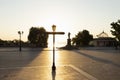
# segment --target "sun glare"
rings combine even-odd
[[[64,35],[57,36],[56,34],[55,39],[55,47],[62,47],[66,45],[66,38],[62,36],[66,36]],[[49,35],[48,40],[48,48],[52,49],[53,47],[53,36],[51,35]]]
[[[59,53],[59,51],[55,50],[55,63],[58,65],[57,61],[58,63],[60,61],[60,57],[61,57]],[[50,59],[52,63],[53,57],[53,51],[50,51]]]
[[[46,27],[47,30],[51,32],[52,32],[52,25],[56,25],[56,32],[65,32],[66,34],[66,31],[64,23],[60,23],[62,22],[60,18],[56,17],[52,17],[48,19],[47,18],[47,23],[50,25]],[[55,47],[61,47],[65,45],[66,39],[66,35],[65,34],[63,35],[57,35],[56,33],[55,38]],[[53,35],[49,35],[48,42],[48,47],[52,49],[53,45]]]

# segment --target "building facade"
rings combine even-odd
[[[98,37],[94,39],[93,42],[93,46],[98,47],[115,47],[117,42],[115,38],[109,37],[108,34],[103,31],[103,32],[96,36]]]

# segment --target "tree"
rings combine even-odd
[[[4,42],[1,38],[0,40],[0,47],[3,46],[3,42]]]
[[[120,20],[116,21],[118,22],[112,22],[111,24],[112,28],[111,26],[112,29],[111,32],[113,36],[115,36],[118,40],[120,43]]]
[[[38,41],[39,47],[47,47],[48,43],[47,42],[48,38],[48,34],[47,34],[45,29],[42,27],[39,29]]]
[[[33,27],[31,28],[30,28],[29,32],[28,39],[30,43],[36,45],[36,47],[47,47],[47,43],[48,35],[46,32],[46,30],[42,27],[38,28],[40,27]]]
[[[88,46],[90,41],[93,40],[93,36],[89,34],[89,31],[85,30],[81,31],[83,32],[78,32],[78,34],[73,38],[72,39],[73,44],[74,44],[79,47],[80,46]]]

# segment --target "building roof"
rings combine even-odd
[[[108,34],[103,31],[103,32],[97,35],[98,39],[99,38],[109,37]]]

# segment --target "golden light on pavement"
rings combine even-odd
[[[59,60],[60,62],[60,57],[61,57],[59,53],[59,51],[55,50],[55,61],[56,65],[60,65],[58,63]],[[51,63],[53,59],[53,52],[51,50],[49,56],[51,57],[49,59]]]

